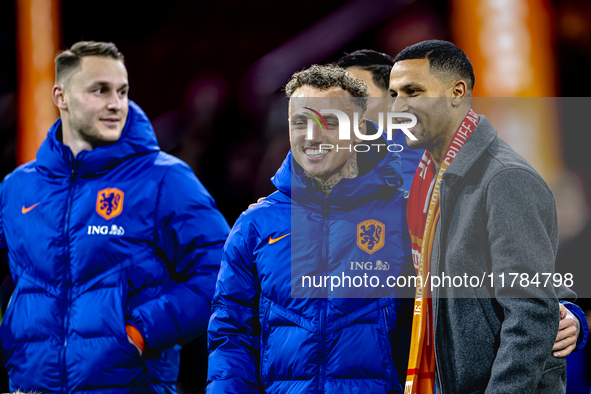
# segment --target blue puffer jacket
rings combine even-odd
[[[4,360],[10,379],[11,389],[38,390],[44,393],[174,393],[178,370],[180,345],[205,333],[223,244],[229,231],[226,221],[216,208],[214,201],[185,163],[160,151],[149,120],[137,105],[130,102],[128,118],[120,140],[116,143],[80,153],[74,159],[69,148],[60,142],[61,124],[60,119],[53,125],[37,154],[37,160],[23,165],[5,178],[0,188],[0,251],[7,252],[11,273],[16,287],[0,329]],[[135,325],[143,335],[146,348],[142,357],[128,341],[125,324]]]
[[[368,298],[373,290],[361,287],[352,292],[348,289],[324,287],[303,290],[300,274],[321,275],[373,276],[379,272],[390,275],[414,275],[406,223],[406,193],[401,189],[400,160],[395,153],[382,154],[358,153],[359,167],[365,173],[354,179],[341,179],[327,199],[301,171],[290,153],[273,179],[278,190],[261,203],[243,213],[234,225],[224,249],[208,332],[210,352],[207,393],[402,393],[401,381],[405,380],[414,288],[398,293],[398,298]],[[371,224],[384,226],[372,243],[364,242],[358,228],[370,229]],[[370,263],[360,270],[357,262]],[[300,298],[291,298],[297,291]]]

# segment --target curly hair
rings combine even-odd
[[[304,86],[309,86],[321,90],[327,90],[333,88],[340,88],[346,91],[352,96],[354,101],[363,113],[366,111],[369,97],[369,91],[362,79],[356,78],[342,68],[334,64],[327,65],[313,65],[307,69],[295,73],[285,87],[286,96],[289,98],[300,88]]]

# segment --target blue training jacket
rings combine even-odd
[[[0,187],[0,255],[7,256],[12,277],[16,286],[0,329],[4,360],[10,379],[10,390],[36,390],[46,393],[174,393],[178,373],[180,345],[205,333],[223,244],[229,231],[226,221],[216,208],[214,201],[185,163],[160,151],[148,118],[136,104],[130,102],[127,122],[120,139],[116,143],[81,152],[74,158],[69,148],[60,142],[61,120],[52,126],[34,161],[21,166],[5,178]],[[143,358],[127,338],[125,325],[135,325],[144,337],[145,348]]]
[[[400,159],[396,153],[379,154],[375,152],[357,154],[361,175],[353,179],[342,179],[326,198],[294,162],[290,152],[272,180],[279,190],[241,215],[234,226],[225,245],[213,303],[213,311],[208,330],[210,352],[207,393],[402,393],[402,383],[406,375],[414,287],[400,293],[400,298],[364,298],[372,291],[362,288],[360,292],[325,287],[309,289],[310,293],[302,292],[302,280],[295,272],[307,272],[316,276],[329,273],[349,276],[380,273],[391,275],[414,275],[406,221],[406,192],[400,189],[401,180]],[[370,262],[370,271],[358,270],[357,262]],[[292,290],[301,292],[302,298],[292,298]],[[374,230],[371,236],[358,229]],[[358,298],[334,298],[342,295]]]

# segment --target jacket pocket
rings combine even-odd
[[[261,379],[264,383],[267,379],[267,370],[266,366],[267,362],[267,352],[268,338],[270,330],[269,316],[270,310],[270,306],[266,303],[261,311],[262,313],[260,322],[261,326],[260,347],[260,371]]]
[[[544,367],[544,371],[536,389],[536,393],[554,393],[565,392],[566,386],[566,368],[567,362],[565,358],[556,358],[552,356],[549,356]]]
[[[129,342],[128,335],[126,331],[126,326],[130,312],[128,309],[128,292],[129,286],[128,282],[129,274],[129,267],[124,267],[120,272],[119,284],[121,291],[121,296],[119,308],[121,313],[117,315],[118,321],[118,325],[116,334],[119,340],[122,352],[126,354],[125,358],[130,357],[134,360],[135,363],[141,363],[141,357],[138,350],[135,345]]]
[[[11,296],[0,326],[0,343],[3,350],[3,361],[5,365],[7,365],[8,355],[12,353],[11,351],[13,340],[13,334],[10,327],[12,323],[12,318],[13,312],[18,294],[18,288],[16,288]]]

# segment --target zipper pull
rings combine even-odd
[[[72,168],[70,180],[72,182],[74,182],[75,176],[75,172],[73,168]]]
[[[325,205],[322,206],[323,217],[328,217],[329,215],[329,210],[327,206]]]

